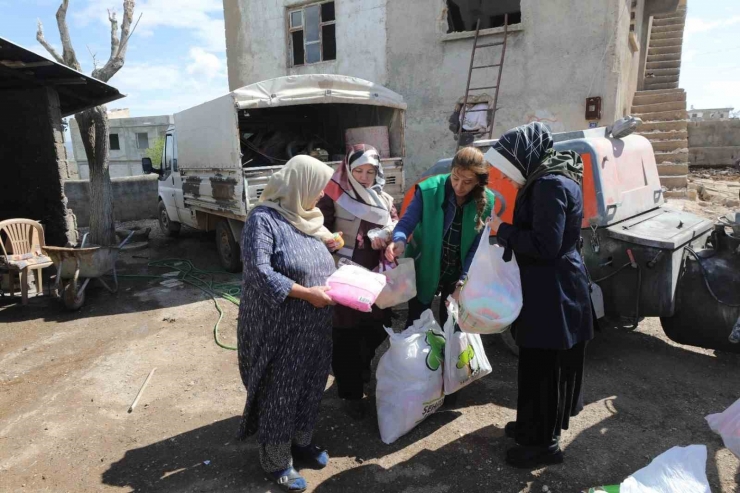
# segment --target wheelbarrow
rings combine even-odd
[[[91,280],[96,278],[111,294],[118,291],[118,282],[115,264],[121,248],[130,240],[134,233],[133,231],[117,246],[106,247],[96,246],[85,247],[87,233],[83,238],[80,247],[73,248],[46,246],[42,248],[53,261],[57,271],[56,276],[56,282],[52,290],[52,296],[62,300],[66,308],[72,311],[80,309],[83,305],[85,300],[85,290]],[[101,278],[112,271],[113,283],[112,287]]]

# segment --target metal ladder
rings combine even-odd
[[[487,43],[479,45],[478,43],[480,28],[480,18],[477,22],[466,87],[463,103],[460,115],[460,123],[458,131],[456,151],[459,150],[466,113],[487,111],[489,118],[488,139],[492,138],[496,112],[498,108],[497,104],[506,50],[508,34],[508,14],[504,15],[504,36],[502,42]],[[489,89],[495,89],[493,105],[492,108],[481,110],[475,110],[467,111],[468,99],[471,91],[487,90]],[[495,86],[476,87],[470,88],[473,70],[486,69],[489,68],[498,68],[498,72],[497,81]],[[474,66],[476,52],[478,49],[496,47],[502,45],[501,56],[498,64]],[[475,135],[485,135],[486,132],[480,132]]]

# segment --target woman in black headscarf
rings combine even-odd
[[[519,348],[517,420],[506,425],[506,435],[515,439],[518,445],[507,451],[507,462],[513,466],[526,468],[563,462],[563,454],[559,445],[561,430],[568,430],[569,418],[578,414],[583,407],[582,389],[586,343],[594,337],[588,278],[579,250],[583,205],[582,190],[583,165],[579,155],[573,151],[555,152],[550,129],[539,122],[511,129],[501,137],[486,154],[487,161],[502,172],[518,189],[512,225],[494,216],[491,223],[500,244],[506,248],[505,259],[514,251],[520,270],[523,294],[523,308],[514,326],[514,334]]]

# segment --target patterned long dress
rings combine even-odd
[[[286,469],[291,466],[290,444],[306,445],[310,442],[331,364],[333,307],[315,308],[309,302],[287,297],[294,282],[305,287],[323,286],[335,269],[332,257],[322,242],[297,230],[272,208],[258,207],[250,214],[243,231],[242,255],[244,264],[242,296],[239,310],[238,333],[238,354],[240,374],[248,394],[239,432],[240,440],[257,433],[262,467],[269,472]]]

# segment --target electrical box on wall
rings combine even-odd
[[[585,120],[601,120],[601,115],[602,97],[592,97],[586,99],[586,107]]]

